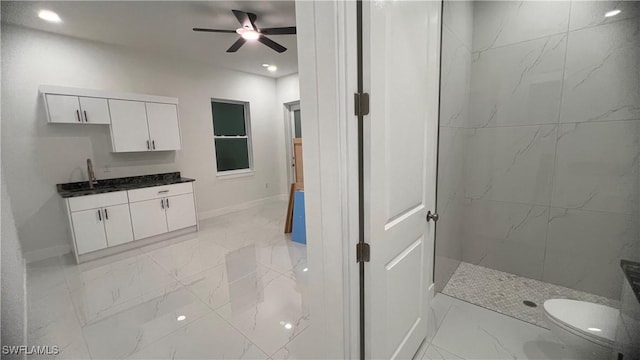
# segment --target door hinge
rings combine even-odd
[[[364,262],[369,262],[370,260],[370,248],[369,244],[365,243],[358,243],[356,247],[357,262],[359,263]]]
[[[367,93],[355,93],[354,95],[355,107],[354,105],[355,111],[355,115],[357,116],[361,116],[368,115],[369,113],[369,94]]]

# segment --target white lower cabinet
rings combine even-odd
[[[104,225],[102,219],[101,209],[91,209],[71,213],[72,223],[78,254],[84,254],[93,251],[103,249],[107,247],[107,243]]]
[[[82,254],[133,241],[133,237],[130,213],[128,204],[121,204],[112,206],[101,208],[78,211],[71,213],[72,223],[78,254]]]
[[[196,225],[196,217],[193,193],[168,197],[165,200],[166,219],[168,228],[168,231],[172,231]]]
[[[131,203],[129,204],[130,208],[133,227],[134,238],[137,240],[157,235],[168,232],[163,199],[158,198],[158,199],[149,200]]]
[[[77,255],[81,255],[100,250],[163,234],[197,225],[197,220],[192,183],[174,184],[101,194],[74,197],[66,199]]]
[[[130,242],[134,240],[132,229],[132,225],[129,207],[129,204],[123,204],[103,208],[103,219],[108,246],[114,246]]]
[[[130,203],[131,216],[133,225],[134,236],[136,240],[196,225],[196,216],[194,198],[193,193],[160,198]]]

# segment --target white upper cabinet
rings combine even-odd
[[[146,107],[148,123],[149,135],[152,145],[152,150],[177,150],[181,148],[181,143],[179,126],[177,108],[176,104],[146,103]]]
[[[109,99],[109,106],[111,113],[111,131],[113,148],[114,152],[129,152],[146,151],[151,150],[147,120],[146,110],[144,102]]]
[[[80,112],[80,106],[78,96],[57,95],[53,94],[46,94],[46,102],[48,113],[48,121],[51,123],[82,123],[83,121]]]
[[[102,98],[84,97],[79,97],[81,116],[86,124],[111,124],[110,113],[107,99]]]
[[[56,86],[41,85],[39,91],[43,94],[48,122],[53,123],[101,124],[111,125],[111,129],[113,152],[171,151],[181,149],[181,141],[179,121],[176,98],[150,95],[119,93],[107,91],[71,88]]]

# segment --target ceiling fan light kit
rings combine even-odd
[[[291,35],[296,34],[296,27],[283,27],[259,29],[255,24],[258,15],[237,10],[232,10],[237,19],[243,27],[233,30],[228,30],[201,28],[193,28],[193,31],[200,32],[229,33],[236,33],[240,36],[236,42],[231,45],[227,52],[231,53],[239,51],[237,50],[248,41],[252,41],[256,40],[279,53],[281,53],[287,50],[285,47],[270,39],[265,35]]]

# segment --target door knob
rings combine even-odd
[[[435,222],[437,222],[439,218],[439,215],[437,213],[433,213],[430,211],[428,211],[426,217],[426,221],[428,222],[432,220]]]

